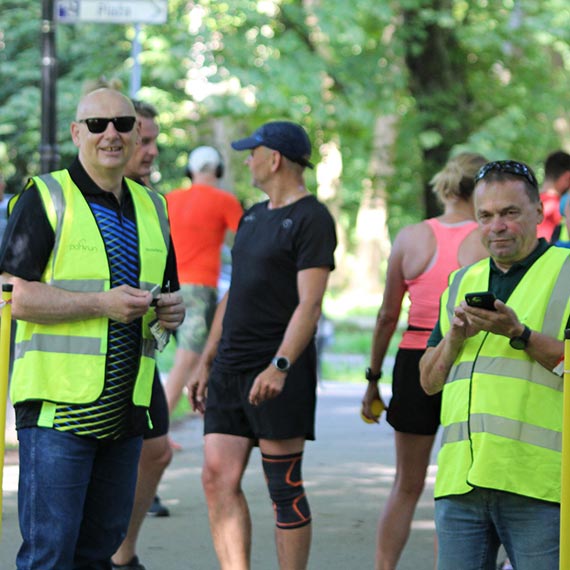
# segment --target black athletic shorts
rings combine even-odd
[[[316,360],[314,351],[308,351],[291,367],[286,379],[284,389],[280,395],[257,406],[252,406],[248,401],[248,395],[255,378],[264,369],[245,372],[233,373],[222,370],[214,364],[209,377],[206,409],[204,421],[204,434],[221,433],[245,437],[257,441],[261,439],[277,440],[303,437],[307,440],[315,440],[316,374]]]
[[[407,433],[426,435],[434,435],[440,423],[441,399],[441,392],[435,395],[429,396],[424,392],[420,384],[419,361],[426,350],[399,349],[397,353],[393,372],[392,395],[387,414],[387,421],[396,431]]]
[[[147,426],[144,431],[143,435],[143,439],[151,439],[162,436],[167,434],[169,429],[169,413],[165,394],[157,368],[155,366],[155,373],[153,381],[151,401],[149,408],[149,413],[153,426],[152,430]]]

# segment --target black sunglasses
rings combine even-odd
[[[504,160],[502,161],[496,161],[485,164],[478,172],[475,177],[475,183],[476,183],[483,179],[489,172],[493,171],[502,172],[522,177],[533,187],[538,190],[538,185],[537,180],[533,172],[526,164],[510,160]]]
[[[107,128],[109,122],[113,123],[114,127],[117,132],[126,133],[132,131],[137,118],[133,116],[120,116],[122,117],[106,118],[90,118],[77,120],[77,122],[86,124],[89,132],[98,134],[103,133]]]

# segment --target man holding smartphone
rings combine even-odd
[[[570,252],[549,246],[545,240],[537,238],[536,228],[543,217],[535,175],[526,164],[511,161],[499,161],[486,164],[476,176],[475,211],[489,258],[455,272],[441,299],[440,317],[420,364],[422,386],[429,395],[443,390],[441,423],[444,429],[435,488],[439,570],[477,567],[495,569],[498,547],[503,544],[514,567],[520,570],[558,567],[559,553],[560,487],[562,412],[562,380],[557,367],[563,357],[563,335],[570,318]],[[487,290],[495,295],[494,310],[471,306],[464,300],[466,294]]]

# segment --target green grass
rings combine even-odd
[[[183,418],[188,416],[192,411],[185,393],[181,398],[178,404],[171,415],[170,420],[172,421],[176,421]]]
[[[358,313],[352,312],[342,318],[333,319],[335,329],[333,342],[325,348],[322,360],[321,377],[327,380],[359,383],[363,381],[365,368],[369,365],[373,331],[376,315],[364,309]],[[402,334],[403,329],[399,326],[392,338],[387,352],[387,356],[395,357]],[[385,366],[382,382],[390,383],[392,373],[391,366]]]
[[[368,359],[372,338],[372,331],[335,325],[334,341],[327,348],[327,352],[338,354],[360,354],[365,355]]]
[[[163,373],[168,372],[172,367],[174,360],[174,356],[176,349],[176,342],[172,336],[170,341],[166,347],[163,352],[156,352],[156,359],[159,370]]]
[[[157,357],[156,357],[158,368],[163,374],[168,372],[172,368],[174,360],[174,356],[176,349],[176,341],[172,338],[162,353],[157,353]],[[183,394],[179,402],[170,417],[171,421],[175,421],[183,418],[188,415],[191,411],[190,405],[186,396],[186,394]]]

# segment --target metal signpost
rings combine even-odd
[[[57,0],[55,14],[58,21],[62,23],[73,24],[81,22],[131,24],[135,24],[135,34],[132,44],[132,50],[133,66],[131,75],[130,96],[134,99],[141,85],[141,75],[139,55],[141,50],[139,36],[141,24],[161,24],[167,22],[168,0]]]
[[[122,24],[135,24],[135,35],[132,46],[133,66],[131,77],[130,94],[134,98],[140,87],[141,76],[139,56],[140,50],[139,33],[141,24],[161,24],[167,22],[168,10],[168,0],[42,0],[42,46],[41,50],[42,72],[41,84],[42,100],[41,139],[40,151],[41,171],[48,172],[57,168],[59,160],[56,143],[56,70],[57,62],[55,40],[56,22],[67,24],[75,24],[84,22]]]

